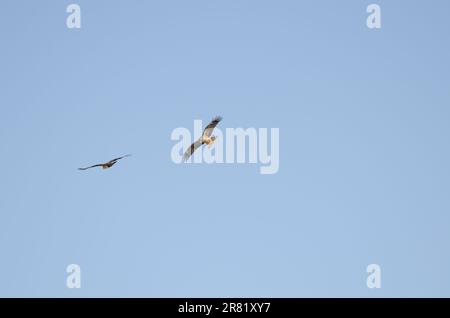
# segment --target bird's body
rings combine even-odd
[[[112,163],[107,163],[102,165],[102,169],[108,169],[112,167],[116,162]]]
[[[124,158],[131,156],[132,155],[126,155],[121,157],[113,159],[105,163],[98,164],[84,168],[78,168],[78,170],[85,170],[97,167],[100,167],[105,170],[106,169],[108,169],[115,165],[118,161]]]
[[[214,143],[216,139],[216,137],[214,136],[211,137],[207,136],[203,136],[202,139],[202,144],[205,144],[209,146],[207,147],[212,147],[212,146]]]
[[[217,137],[212,135],[212,133],[215,128],[222,119],[219,115],[213,119],[206,127],[203,132],[202,136],[187,149],[183,156],[183,161],[187,161],[191,156],[200,146],[204,145],[208,145],[209,148],[211,148],[217,138],[215,138]]]

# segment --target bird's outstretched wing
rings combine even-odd
[[[78,168],[78,170],[85,170],[97,167],[101,167],[104,165],[102,164],[99,164],[95,165],[83,168]]]
[[[206,136],[211,137],[212,133],[215,128],[219,123],[222,119],[222,117],[218,116],[217,116],[208,124],[204,130],[203,135]]]
[[[113,159],[106,163],[101,164],[97,164],[89,167],[83,168],[78,168],[78,170],[85,170],[97,167],[102,167],[110,165],[109,166],[109,167],[115,164],[117,161],[127,157],[132,156],[129,154],[124,156],[123,156]]]
[[[198,140],[189,147],[186,151],[183,156],[183,160],[186,161],[190,158],[193,153],[202,145],[202,141],[201,138]]]
[[[110,159],[109,163],[117,162],[117,161],[127,157],[130,157],[131,155],[132,154],[128,154],[111,160]]]

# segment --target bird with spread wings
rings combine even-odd
[[[105,163],[98,164],[91,166],[83,168],[78,168],[78,170],[85,170],[97,167],[102,167],[102,169],[108,169],[112,167],[114,165],[120,160],[124,158],[132,156],[129,154],[118,158],[113,159]]]
[[[222,117],[218,116],[217,116],[207,125],[203,132],[202,136],[187,149],[183,156],[183,160],[186,161],[190,158],[195,151],[201,146],[205,144],[209,146],[207,147],[212,147],[217,137],[216,136],[212,136],[213,131],[222,119]]]

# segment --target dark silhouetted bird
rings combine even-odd
[[[114,165],[120,160],[127,157],[132,156],[129,154],[118,158],[113,159],[105,163],[98,164],[84,168],[78,168],[78,170],[86,170],[92,168],[98,167],[102,167],[102,169],[108,169],[112,167]]]

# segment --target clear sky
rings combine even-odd
[[[99,1],[36,1],[1,0],[0,11],[0,296],[248,297],[379,296],[450,296],[450,150],[450,85],[449,0],[424,1],[242,0]],[[280,128],[280,171],[274,175],[261,175],[255,164],[177,165],[170,158],[173,128],[193,128],[194,119],[210,120],[214,115],[223,115],[222,127]],[[366,6],[372,2],[381,5],[382,28],[376,31],[366,28]],[[66,27],[66,6],[73,2],[81,6],[82,29],[71,30]],[[366,288],[366,267],[374,262],[382,268],[382,289]],[[78,167],[105,161],[127,153],[133,154],[109,170],[77,171]],[[81,265],[81,289],[66,288],[66,267],[73,263]]]

